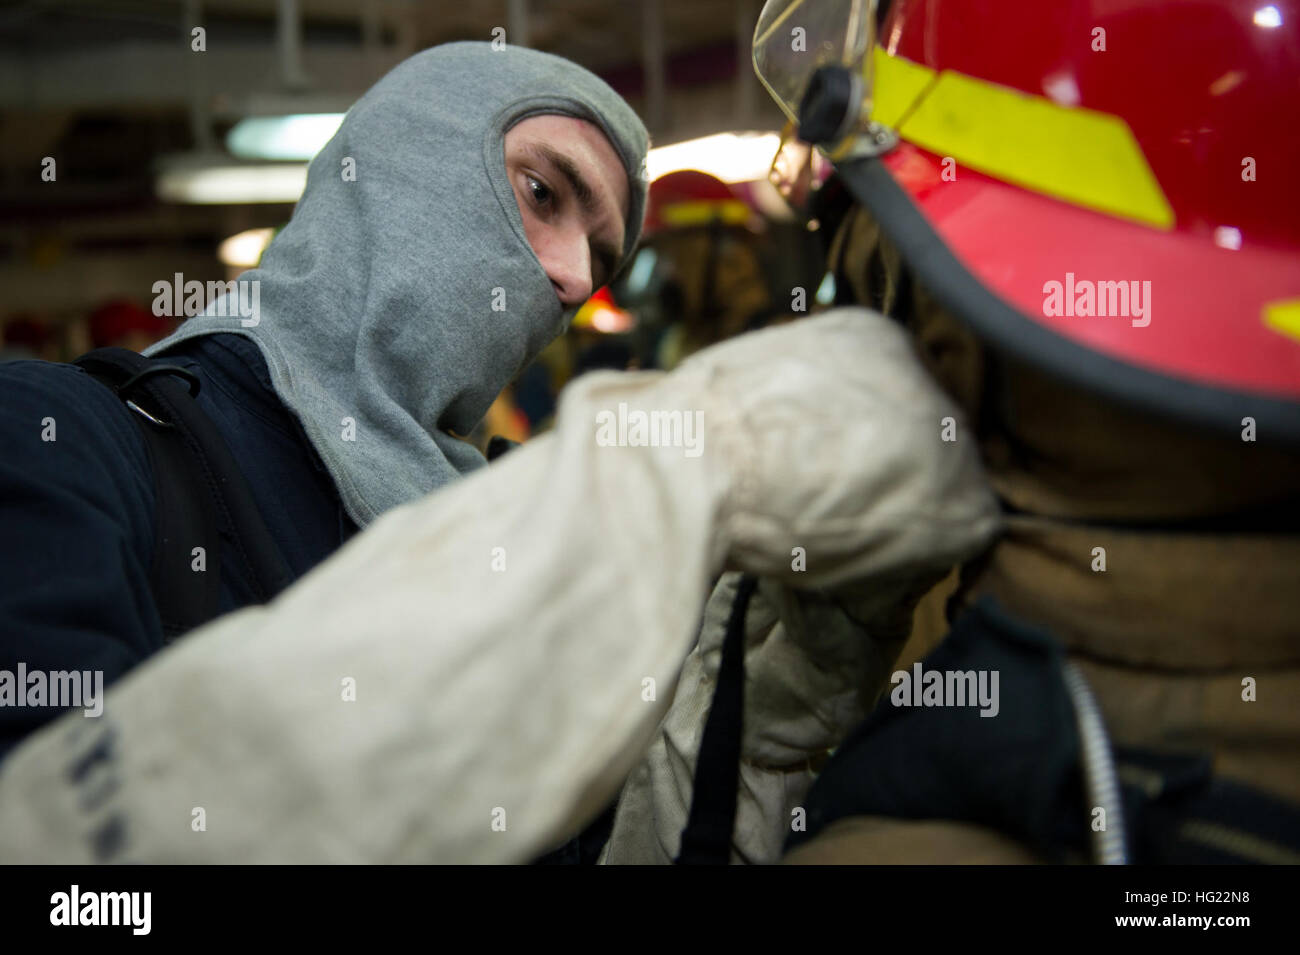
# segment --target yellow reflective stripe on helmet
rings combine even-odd
[[[1127,123],[1119,116],[1065,105],[953,71],[943,71],[930,83],[933,71],[900,57],[890,56],[878,47],[875,51],[874,104],[871,118],[895,128],[903,139],[998,179],[1087,208],[1166,230],[1174,225],[1174,214]]]
[[[675,227],[686,227],[710,224],[716,220],[729,225],[745,224],[750,219],[750,211],[748,206],[740,200],[691,200],[664,205],[660,212],[660,217],[665,225]]]
[[[1300,341],[1300,299],[1293,299],[1267,303],[1263,306],[1262,315],[1264,324],[1275,331]]]
[[[872,97],[870,119],[897,130],[928,85],[937,77],[932,69],[903,58],[889,55],[878,44],[872,50],[872,60],[874,75],[871,88],[868,95]]]

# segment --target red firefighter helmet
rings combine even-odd
[[[993,345],[1071,381],[1176,416],[1239,431],[1246,416],[1256,418],[1260,435],[1300,440],[1300,70],[1300,4],[1230,0],[893,0],[879,24],[866,0],[768,0],[755,33],[755,68],[802,135],[829,154],[849,188],[880,222],[929,291]],[[806,57],[790,51],[790,29],[804,26]]]
[[[662,175],[650,185],[644,233],[647,237],[666,229],[705,226],[718,222],[724,225],[743,226],[749,225],[754,214],[748,205],[738,197],[727,184],[713,176],[697,170],[682,170]]]

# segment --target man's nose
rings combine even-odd
[[[546,271],[556,289],[558,297],[566,308],[580,305],[588,299],[593,291],[592,286],[590,252],[585,234],[566,236],[564,240],[553,245],[550,260],[546,265]]]

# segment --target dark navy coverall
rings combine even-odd
[[[153,599],[149,578],[154,536],[154,478],[139,424],[118,397],[77,367],[37,361],[0,363],[0,669],[16,673],[20,660],[28,670],[102,670],[105,687],[165,645]],[[196,374],[202,383],[197,402],[217,426],[242,470],[265,522],[295,580],[335,550],[355,531],[331,479],[292,413],[278,399],[256,344],[240,336],[219,333],[180,343],[166,357]],[[0,760],[29,733],[60,714],[52,707],[0,706]],[[235,560],[222,560],[221,614],[253,603],[255,591]]]

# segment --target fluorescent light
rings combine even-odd
[[[249,269],[254,268],[259,264],[262,253],[269,244],[275,233],[275,229],[269,227],[247,230],[225,239],[218,248],[218,258],[223,264],[236,268]]]
[[[692,169],[708,173],[727,183],[765,180],[781,140],[777,133],[767,133],[722,133],[650,149],[647,159],[647,171],[651,181],[671,172]]]
[[[288,164],[236,165],[214,165],[203,167],[188,167],[180,166],[164,169],[160,174],[155,186],[158,197],[165,201],[194,204],[296,203],[304,191],[307,175],[307,164]]]
[[[177,163],[165,167],[157,179],[156,194],[165,201],[196,204],[295,203],[301,196],[306,183],[307,167],[305,163],[244,164],[211,162],[203,163]],[[677,170],[694,169],[709,173],[728,183],[764,181],[779,144],[777,133],[722,133],[651,149],[647,158],[647,171],[651,180]],[[316,126],[316,136],[324,135],[323,126]]]
[[[344,117],[344,113],[320,113],[249,117],[238,122],[227,135],[226,146],[233,155],[250,159],[291,160],[310,160],[336,133]]]

